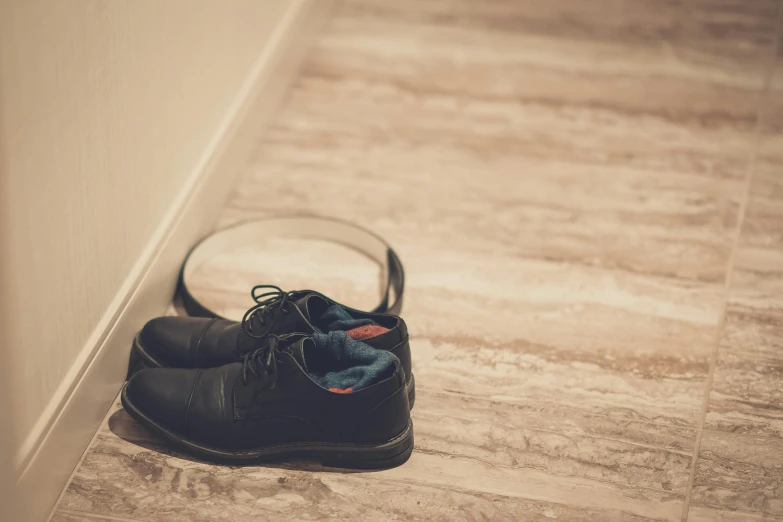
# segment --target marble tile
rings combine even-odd
[[[693,491],[693,505],[718,511],[722,510],[734,512],[737,518],[757,516],[762,519],[783,520],[783,440],[719,431],[706,431],[703,436]]]
[[[691,506],[687,520],[691,522],[776,522],[782,519],[773,515],[735,511],[731,511],[719,508],[709,508],[701,506]]]
[[[718,513],[727,520],[783,520],[783,50],[779,48],[776,66],[765,106],[762,111],[763,125],[748,196],[746,214],[738,244],[731,285],[727,299],[726,324],[718,350],[717,362],[705,420],[706,430],[702,440],[692,494],[691,512],[696,514],[694,520]],[[783,35],[783,16],[779,28]]]
[[[417,386],[415,453],[405,466],[377,473],[344,473],[307,464],[238,468],[206,465],[171,452],[139,428],[117,407],[99,434],[59,504],[58,516],[108,516],[156,520],[243,520],[340,518],[346,520],[681,520],[706,381],[725,298],[724,285],[756,130],[757,97],[764,80],[764,54],[773,44],[772,1],[575,1],[447,0],[385,2],[349,0],[336,13],[224,211],[220,225],[284,213],[327,215],[362,223],[387,238],[399,252],[408,273],[404,315],[409,325]],[[277,239],[224,254],[202,268],[196,285],[207,302],[236,317],[247,307],[250,284],[273,283],[288,289],[314,287],[358,308],[371,308],[377,296],[378,268],[355,253],[334,245]],[[691,507],[694,518],[716,508],[705,502]],[[725,490],[730,480],[715,479]]]
[[[512,458],[517,441],[530,440],[523,445],[567,446],[567,440],[549,435],[554,444],[548,443],[546,433],[537,436],[507,431],[505,443],[495,427],[489,426],[496,433],[484,435],[495,441],[479,449],[473,436],[468,438],[472,452],[465,453],[459,443],[439,445],[454,430],[452,425],[438,431],[438,439],[429,443],[427,421],[416,431],[420,442],[415,455],[405,466],[384,472],[360,473],[340,472],[302,463],[289,466],[232,468],[201,463],[172,452],[132,421],[117,404],[59,504],[59,512],[101,514],[133,519],[168,520],[275,520],[284,514],[287,519],[315,519],[339,517],[344,519],[467,520],[543,520],[551,517],[566,520],[648,520],[646,501],[629,495],[619,504],[623,488],[564,476],[562,489],[551,489],[551,481],[557,478],[557,469],[527,467]],[[652,492],[664,511],[678,512],[679,504],[670,492]],[[582,455],[570,458],[574,467],[590,460],[591,449],[582,445]],[[621,459],[625,459],[620,443],[611,450]],[[615,467],[614,473],[624,473],[618,463],[594,468]],[[645,451],[626,445],[624,452]],[[473,429],[485,429],[475,423]]]
[[[730,246],[755,117],[754,95],[762,76],[741,75],[745,84],[734,85],[719,75],[725,70],[715,65],[695,76],[696,64],[677,60],[664,50],[641,47],[644,56],[635,55],[637,47],[568,39],[528,40],[529,34],[497,31],[473,32],[460,27],[419,25],[380,18],[338,18],[316,51],[285,113],[258,151],[263,167],[241,185],[230,207],[251,213],[289,211],[292,207],[367,221],[399,243],[413,233],[442,253],[455,246],[475,252],[547,259],[720,284]]]
[[[734,304],[727,311],[727,324],[720,348],[718,364],[715,371],[715,380],[705,423],[709,428],[736,433],[744,433],[783,439],[783,309],[763,311]],[[778,259],[783,264],[783,255]]]
[[[692,77],[703,75],[705,66],[712,74],[703,76],[704,81],[716,76],[735,84],[759,82],[764,64],[757,58],[773,44],[776,0],[600,0],[586,3],[569,0],[538,0],[523,2],[515,0],[496,0],[485,2],[466,0],[430,0],[426,3],[409,0],[387,3],[354,0],[345,2],[344,12],[361,21],[374,20],[397,21],[408,26],[415,24],[450,31],[470,31],[478,35],[489,33],[541,39],[546,45],[534,49],[541,62],[556,63],[566,58],[568,67],[579,67],[579,61],[551,54],[553,38],[560,44],[577,44],[583,53],[586,46],[603,47],[602,60],[610,55],[674,57],[666,63],[668,68]],[[647,60],[636,63],[635,70],[649,72],[652,65]],[[733,103],[718,103],[709,99],[704,102],[728,111]],[[602,61],[589,63],[583,71],[612,65]],[[666,98],[666,91],[656,92],[651,88],[651,94]],[[684,90],[677,89],[677,97],[684,101]],[[635,103],[645,103],[643,97],[633,96]],[[524,89],[524,85],[514,85],[513,90]],[[680,60],[688,62],[689,67],[682,67]],[[713,65],[718,65],[722,72],[717,72]]]
[[[783,152],[778,161],[772,162],[770,156],[760,157],[750,191],[747,212],[738,248],[726,315],[726,324],[719,349],[713,387],[706,419],[707,428],[783,439],[783,327]]]

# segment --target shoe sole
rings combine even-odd
[[[132,348],[129,360],[129,369],[126,380],[128,380],[137,372],[142,369],[149,368],[163,367],[167,366],[158,361],[148,352],[144,348],[140,341],[139,333],[133,340]],[[415,400],[415,380],[412,372],[406,382],[406,390],[408,394],[409,404],[412,410]],[[406,337],[404,342],[408,342]]]
[[[121,393],[122,405],[132,418],[171,444],[208,461],[229,464],[250,464],[268,461],[303,459],[320,461],[324,466],[331,467],[361,469],[386,469],[400,466],[409,459],[414,447],[414,437],[411,419],[403,432],[388,441],[377,445],[353,443],[296,443],[271,445],[251,450],[233,451],[207,446],[181,436],[156,423],[134,406],[127,396],[127,382]]]

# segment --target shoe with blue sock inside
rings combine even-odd
[[[122,390],[122,405],[133,418],[181,450],[208,460],[237,464],[244,464],[273,459],[316,459],[328,466],[359,468],[389,468],[405,463],[414,447],[405,372],[400,359],[389,350],[378,349],[351,335],[352,329],[378,325],[373,321],[354,327],[353,321],[362,320],[334,308],[330,302],[318,317],[332,325],[342,321],[341,327],[312,333],[266,334],[254,350],[242,354],[238,361],[210,368],[146,368],[135,372]]]

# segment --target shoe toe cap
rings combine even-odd
[[[187,422],[192,392],[201,370],[193,369],[161,368],[152,368],[139,371],[128,382],[125,392],[125,397],[131,407],[156,424],[168,430],[182,434],[187,433]]]

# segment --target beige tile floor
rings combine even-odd
[[[54,521],[445,520],[783,520],[783,67],[781,3],[773,0],[353,0],[341,2],[223,214],[222,224],[297,210],[361,222],[396,245],[409,275],[404,315],[411,330],[417,388],[415,453],[405,466],[383,472],[345,473],[301,463],[285,466],[236,468],[206,465],[169,451],[115,406],[58,505]],[[252,282],[275,282],[293,288],[313,286],[360,307],[373,304],[374,267],[332,245],[276,242],[273,256],[244,251],[226,254],[204,271],[202,289],[215,305],[236,311],[247,305],[246,289]]]

